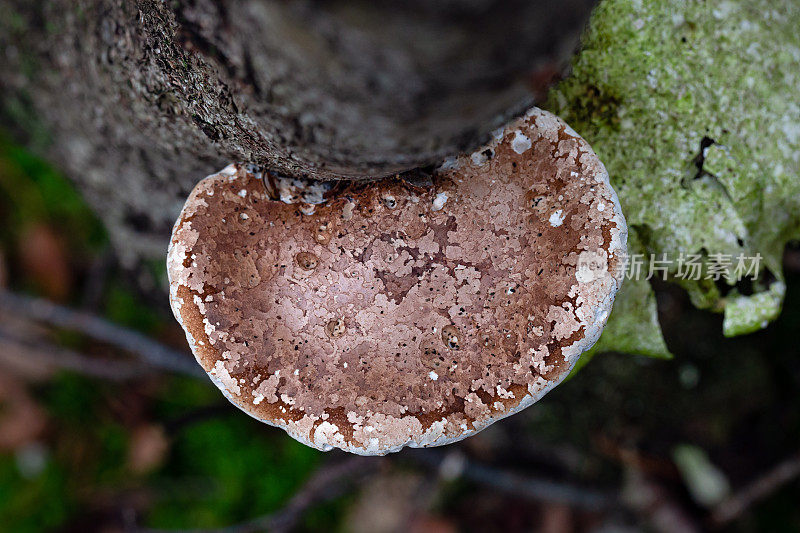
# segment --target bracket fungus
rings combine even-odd
[[[190,196],[174,228],[168,258],[172,306],[198,361],[229,400],[253,417],[282,428],[299,441],[324,451],[334,447],[358,454],[380,455],[406,447],[436,446],[460,440],[535,402],[565,377],[579,357],[598,339],[621,281],[628,230],[605,168],[586,142],[556,116],[535,108],[494,135],[493,141],[472,154],[449,160],[434,172],[432,187],[419,187],[397,178],[367,183],[338,183],[305,195],[319,203],[288,203],[302,192],[273,194],[277,188],[252,167],[234,164],[200,182]]]

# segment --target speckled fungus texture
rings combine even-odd
[[[175,226],[168,257],[172,309],[185,330],[196,357],[218,387],[236,405],[259,420],[284,428],[293,438],[319,449],[339,448],[359,454],[380,455],[409,446],[435,446],[459,440],[533,403],[564,378],[581,354],[598,339],[621,281],[627,234],[625,222],[603,166],[586,142],[555,116],[535,108],[494,135],[494,140],[474,153],[448,161],[433,174],[433,187],[419,188],[398,179],[362,184],[341,184],[325,192],[326,202],[312,206],[271,199],[271,186],[244,166],[234,164],[202,181],[191,194]]]

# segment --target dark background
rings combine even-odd
[[[0,297],[0,529],[7,531],[134,531],[143,528],[186,529],[240,526],[229,531],[297,529],[303,531],[586,531],[651,530],[796,531],[799,523],[800,362],[797,336],[800,323],[800,248],[786,250],[787,296],[782,318],[758,334],[732,339],[721,337],[721,316],[693,309],[683,291],[673,286],[657,286],[660,319],[675,360],[664,361],[619,354],[598,355],[585,369],[530,408],[457,445],[428,450],[406,450],[386,458],[357,458],[339,452],[321,453],[293,441],[280,430],[260,424],[227,403],[209,381],[143,363],[139,354],[33,317],[29,306],[17,307]],[[143,297],[134,274],[118,265],[101,225],[58,171],[3,135],[0,149],[0,283],[6,290],[38,296],[67,306],[67,313],[87,312],[146,335],[175,350],[185,362],[192,362],[182,332],[170,315],[164,299]],[[704,504],[691,492],[722,475],[732,490]],[[707,456],[699,465],[678,469],[675,450],[687,445]],[[764,488],[757,499],[748,492],[759,479]],[[725,515],[741,496],[745,505],[731,516]],[[163,264],[152,264],[153,277],[163,277]]]

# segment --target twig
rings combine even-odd
[[[114,361],[88,357],[68,349],[45,343],[31,342],[9,332],[6,328],[0,327],[0,349],[5,357],[16,352],[27,361],[34,359],[51,366],[69,369],[90,376],[117,381],[125,380],[141,376],[146,372],[141,364],[123,361]]]
[[[229,402],[221,399],[220,402],[199,407],[183,415],[167,420],[163,423],[164,430],[167,435],[171,435],[177,433],[187,426],[214,418],[215,417],[228,415],[232,413],[238,414],[238,410],[232,410]]]
[[[712,513],[712,521],[718,525],[724,525],[736,519],[746,512],[751,506],[773,493],[787,483],[800,476],[800,453],[779,464],[771,470],[725,500],[715,507]]]
[[[590,460],[584,451],[580,450],[569,443],[561,442],[556,444],[546,443],[530,433],[525,426],[526,418],[522,417],[518,420],[515,416],[505,419],[503,426],[496,426],[494,431],[500,434],[504,440],[501,445],[504,453],[509,453],[516,458],[524,458],[526,462],[547,466],[551,470],[555,467],[572,474],[579,475],[584,472]]]
[[[99,308],[101,300],[113,261],[113,255],[110,251],[106,251],[94,258],[89,266],[89,270],[86,282],[81,295],[81,303],[80,307],[87,312],[95,311]]]
[[[561,503],[591,511],[611,509],[619,505],[618,499],[612,494],[562,483],[558,483],[524,476],[508,471],[472,462],[461,456],[453,469],[452,453],[449,457],[442,452],[431,450],[408,450],[396,459],[405,459],[423,466],[437,468],[444,478],[462,477],[470,481],[520,497],[543,501]],[[285,507],[275,513],[221,529],[194,529],[168,530],[138,529],[140,533],[229,533],[285,532],[293,529],[306,511],[313,506],[341,495],[354,483],[381,467],[389,459],[352,456],[335,463],[321,467],[292,498]]]
[[[474,462],[462,456],[450,477],[461,477],[469,481],[520,497],[536,500],[559,503],[594,511],[612,508],[619,505],[618,499],[611,493],[569,484],[540,479]],[[405,453],[405,458],[429,467],[439,468],[444,467],[445,453],[432,450],[410,450]]]
[[[96,340],[109,344],[134,355],[151,365],[163,369],[196,377],[205,377],[204,372],[188,355],[169,348],[158,342],[122,326],[116,325],[89,313],[75,310],[41,299],[15,294],[6,290],[0,290],[0,309],[15,315],[23,316],[55,327],[79,332]]]
[[[324,467],[317,471],[301,490],[296,493],[287,506],[279,512],[251,523],[251,529],[228,531],[224,533],[243,533],[262,529],[275,532],[290,531],[302,516],[305,510],[318,503],[332,499],[337,496],[342,494],[350,483],[376,470],[383,461],[379,459],[364,457],[351,457],[339,463]]]
[[[219,529],[200,529],[180,530],[181,533],[255,533],[265,531],[276,533],[291,531],[303,516],[304,512],[315,505],[332,499],[344,493],[347,488],[359,478],[363,477],[378,469],[384,461],[378,458],[352,456],[345,459],[321,467],[311,477],[295,494],[285,506],[277,512],[235,525]],[[149,530],[139,530],[143,533],[165,533],[169,531],[176,533],[177,530]]]
[[[679,498],[667,487],[660,482],[657,477],[646,474],[634,464],[625,465],[625,480],[621,493],[621,500],[626,509],[638,516],[646,530],[656,533],[699,533],[702,529],[691,512],[686,509]]]

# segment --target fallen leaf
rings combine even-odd
[[[444,518],[425,513],[421,513],[421,515],[415,518],[409,526],[409,533],[456,533],[457,529],[454,523]]]
[[[7,269],[5,256],[3,251],[4,250],[0,249],[0,288],[4,288],[7,287],[8,277],[8,273]]]
[[[168,441],[161,426],[144,424],[134,429],[132,433],[128,457],[128,464],[130,469],[134,472],[140,474],[146,473],[155,469],[163,463],[165,457],[169,447]]]
[[[22,232],[19,243],[19,257],[21,270],[26,279],[33,284],[47,297],[56,301],[64,301],[68,295],[72,286],[72,273],[69,262],[67,247],[63,239],[49,226],[42,224],[38,224],[29,227]]]
[[[44,431],[46,424],[46,415],[29,394],[25,386],[13,376],[6,374],[0,374],[0,451],[11,451],[31,443],[38,439]]]
[[[376,533],[401,531],[407,526],[407,522],[417,510],[414,506],[415,496],[418,492],[424,480],[421,476],[408,473],[388,472],[369,480],[351,509],[345,523],[345,530],[355,533]]]

